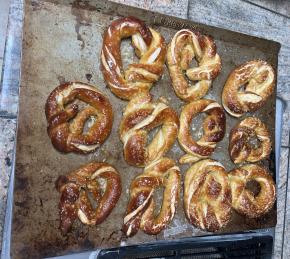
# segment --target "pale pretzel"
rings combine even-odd
[[[101,56],[101,69],[103,73],[105,81],[110,88],[112,92],[120,98],[128,100],[140,93],[148,92],[154,82],[158,81],[163,72],[163,66],[165,62],[166,52],[166,45],[163,37],[157,32],[151,28],[147,27],[145,23],[134,17],[126,17],[113,21],[104,34]],[[122,39],[132,36],[132,44],[135,49],[136,55],[140,58],[139,63],[130,64],[127,70],[125,72],[122,64],[120,44]]]
[[[273,206],[275,202],[276,196],[276,191],[275,184],[271,176],[266,169],[257,165],[253,164],[249,164],[233,170],[229,174],[229,178],[232,191],[232,207],[239,213],[247,216],[251,218],[256,218],[261,216],[267,213]],[[259,192],[255,195],[250,189],[247,189],[247,183],[252,182],[250,181],[254,181],[259,184],[260,188]]]
[[[83,224],[92,225],[96,225],[102,223],[109,215],[115,206],[121,194],[121,179],[119,173],[110,165],[106,163],[101,163],[93,162],[83,166],[67,175],[68,176],[60,176],[56,182],[56,188],[61,194],[59,206],[60,220],[60,228],[63,234],[65,234],[70,230],[73,223],[76,219],[78,217]],[[87,193],[91,194],[97,204],[97,208],[93,208]]]
[[[206,159],[196,163],[185,173],[184,188],[184,207],[186,216],[190,223],[203,230],[212,231],[216,231],[225,226],[229,221],[231,217],[231,191],[226,172],[223,166],[217,161]]]
[[[243,120],[239,123],[231,130],[229,142],[229,153],[231,158],[234,163],[239,163],[247,161],[248,162],[256,162],[266,158],[270,155],[271,149],[271,143],[270,134],[268,130],[266,125],[257,118],[253,117],[248,117]],[[250,145],[250,141],[252,137],[256,137],[260,143],[256,148]]]
[[[145,167],[145,168],[143,173],[135,178],[131,184],[130,191],[130,199],[127,208],[126,215],[124,219],[123,231],[128,237],[136,234],[140,227],[146,234],[156,235],[166,227],[172,220],[175,214],[180,190],[180,171],[173,160],[168,158],[162,158]],[[163,201],[161,209],[158,215],[154,215],[155,203],[153,195],[155,190],[164,186]]]
[[[254,60],[245,63],[239,66],[232,71],[227,80],[223,89],[222,96],[222,102],[225,109],[229,114],[235,117],[239,117],[248,112],[253,112],[257,110],[264,105],[266,101],[274,91],[275,83],[275,76],[273,68],[267,62],[260,60]]]
[[[217,143],[223,139],[225,132],[226,119],[225,114],[221,106],[216,102],[212,100],[202,99],[189,103],[183,107],[180,117],[180,127],[178,135],[178,139],[180,144],[182,148],[187,154],[181,157],[179,161],[181,163],[186,163],[195,162],[201,159],[209,157],[214,151]],[[197,115],[202,112],[207,113],[207,116],[203,122],[203,136],[196,142],[191,136],[190,128],[193,117]]]
[[[85,153],[92,152],[102,144],[109,135],[111,131],[113,118],[112,108],[108,99],[94,87],[80,82],[69,82],[61,85],[54,89],[49,96],[46,103],[45,109],[48,126],[47,130],[53,146],[60,151],[65,152],[72,152]],[[96,119],[85,134],[83,131],[87,120],[92,117]],[[72,103],[77,99],[89,104],[83,109],[79,110],[79,106]]]
[[[166,104],[164,99],[156,102],[152,102],[152,97],[149,93],[145,94],[139,95],[130,101],[126,107],[120,126],[120,137],[124,145],[124,155],[125,159],[130,165],[139,166],[144,166],[153,161],[162,157],[171,147],[174,143],[178,132],[179,120],[175,111]],[[147,147],[148,132],[157,127],[161,126],[149,145]]]
[[[220,57],[216,52],[216,46],[214,41],[211,37],[186,29],[182,29],[175,34],[169,45],[167,52],[167,63],[174,90],[178,97],[186,101],[191,101],[199,99],[206,95],[212,83],[212,80],[215,79],[220,72],[221,68],[221,61]],[[190,68],[190,63],[194,57],[198,63],[198,67]],[[188,78],[192,81],[198,81],[193,83],[188,82]]]

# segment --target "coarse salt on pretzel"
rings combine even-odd
[[[231,189],[228,180],[227,174],[223,166],[219,162],[209,159],[205,159],[196,163],[190,168],[188,170],[185,175],[184,186],[184,208],[186,216],[190,223],[203,230],[212,231],[216,231],[225,226],[229,221],[231,217]]]
[[[180,170],[172,159],[166,158],[164,157],[145,167],[144,172],[135,178],[131,184],[130,191],[130,199],[127,208],[126,215],[124,219],[123,231],[128,237],[136,234],[140,228],[147,234],[155,235],[162,231],[172,220],[175,214],[177,205],[180,188]],[[155,207],[156,201],[154,201],[154,193],[156,189],[164,187],[162,206],[157,216],[155,213]]]
[[[145,23],[138,19],[133,17],[125,17],[113,21],[106,31],[103,38],[103,45],[101,55],[101,67],[106,83],[114,94],[123,99],[129,100],[140,93],[148,92],[152,86],[154,82],[158,81],[163,72],[163,66],[165,62],[166,52],[166,45],[163,37],[156,31],[146,26]],[[130,64],[125,72],[123,68],[121,54],[121,39],[132,36],[132,44],[135,49],[136,55],[140,58],[139,63]]]
[[[274,91],[275,83],[275,76],[273,68],[266,61],[258,60],[254,60],[245,63],[239,66],[232,71],[227,80],[223,89],[222,96],[222,102],[225,109],[229,114],[235,117],[239,117],[248,112],[253,112],[257,110],[264,105],[266,101]]]
[[[232,191],[232,207],[239,213],[247,216],[251,218],[256,218],[261,216],[267,213],[273,206],[275,202],[276,198],[276,191],[275,184],[271,176],[266,169],[260,166],[253,164],[249,164],[233,170],[229,173],[229,179]],[[257,193],[253,193],[258,190],[252,190],[248,188],[247,184],[253,181],[257,183],[260,187]]]
[[[269,130],[268,130],[266,125],[259,119],[254,117],[247,117],[236,125],[231,131],[229,141],[229,153],[231,158],[234,163],[249,162],[256,162],[266,158],[270,155],[271,149],[271,142]],[[255,146],[250,144],[251,138],[255,138],[256,137],[259,143]]]
[[[137,96],[129,102],[125,109],[123,117],[120,126],[120,138],[124,145],[124,156],[126,161],[131,165],[142,167],[160,158],[169,150],[174,143],[178,132],[179,120],[175,111],[165,103],[165,100],[161,100],[154,102],[152,100],[152,96],[148,93]],[[147,145],[149,131],[159,126],[160,128],[153,138],[150,144]]]
[[[216,102],[212,100],[206,99],[202,99],[200,100],[194,101],[187,104],[183,107],[180,117],[180,126],[178,135],[178,139],[180,144],[182,148],[187,154],[181,157],[179,163],[188,163],[195,162],[201,159],[209,157],[214,151],[217,143],[223,139],[225,132],[226,119],[225,114],[221,106]],[[205,112],[207,115],[203,122],[203,135],[200,139],[196,141],[192,138],[190,130],[192,119],[200,113]]]
[[[73,223],[78,217],[83,224],[92,225],[101,224],[109,215],[115,206],[121,194],[121,179],[119,174],[115,168],[106,163],[91,162],[91,163],[85,165],[65,176],[60,176],[56,182],[56,188],[61,194],[59,205],[60,221],[60,228],[63,234],[65,234],[70,230]],[[92,197],[97,204],[97,208],[93,208],[88,193],[90,193]]]
[[[113,119],[112,107],[108,99],[94,87],[80,82],[69,82],[61,85],[54,89],[49,96],[46,103],[45,110],[48,126],[47,131],[53,145],[56,149],[62,152],[72,152],[85,153],[92,152],[102,144],[109,135],[111,131]],[[77,104],[73,103],[76,99],[89,104],[81,110]],[[90,118],[95,118],[92,124],[88,129],[86,133],[83,133],[86,123]]]
[[[175,34],[169,45],[167,52],[167,63],[173,87],[177,96],[185,101],[191,101],[199,99],[206,95],[213,81],[221,71],[221,60],[216,51],[216,46],[214,41],[211,37],[186,29],[182,29]],[[196,67],[189,67],[192,61],[194,57],[199,65]]]

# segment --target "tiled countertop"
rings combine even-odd
[[[290,19],[287,10],[290,10],[289,4],[282,2],[286,5],[283,9],[275,4],[268,3],[258,0],[251,0],[247,1],[235,0],[214,1],[208,0],[203,1],[195,0],[158,0],[154,1],[144,0],[140,1],[134,0],[114,0],[117,2],[134,5],[143,8],[193,20],[193,21],[237,31],[244,33],[277,41],[281,43],[281,49],[279,58],[278,85],[277,95],[285,101],[286,107],[283,118],[282,146],[280,160],[280,175],[278,185],[278,200],[277,204],[278,212],[275,240],[275,258],[290,258],[290,213],[289,209],[285,209],[286,188],[289,150],[289,138],[290,98],[290,78],[289,74],[290,62],[290,43],[289,39],[290,31]],[[6,207],[6,198],[13,161],[13,157],[17,116],[19,74],[21,50],[21,33],[23,4],[23,0],[11,0],[7,37],[6,38],[6,50],[4,58],[0,54],[0,67],[3,58],[5,67],[4,73],[2,76],[2,83],[0,97],[0,141],[1,145],[0,156],[0,238],[2,235],[2,231]],[[288,199],[286,204],[286,208],[290,208]],[[259,6],[263,3],[263,7]]]

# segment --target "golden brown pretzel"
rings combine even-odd
[[[128,100],[137,94],[149,91],[153,83],[157,81],[163,72],[163,66],[165,62],[166,50],[166,45],[163,37],[157,32],[151,28],[147,27],[145,23],[134,17],[126,17],[115,20],[111,23],[104,35],[101,56],[101,69],[103,73],[105,81],[110,88],[112,92],[120,98]],[[132,44],[135,49],[136,55],[140,58],[139,63],[130,64],[126,71],[123,70],[120,45],[122,39],[132,36]]]
[[[45,109],[48,126],[48,134],[54,147],[60,151],[65,152],[72,152],[85,153],[94,151],[101,144],[102,144],[109,135],[111,131],[113,119],[112,107],[108,99],[94,87],[80,82],[68,82],[59,86],[52,91],[47,100]],[[92,117],[96,119],[86,133],[83,133],[86,122]],[[89,105],[80,111],[78,105],[73,103],[77,99],[88,104]]]
[[[201,159],[209,157],[214,151],[217,142],[221,141],[223,139],[225,132],[226,119],[225,114],[221,106],[216,102],[212,100],[202,99],[189,103],[183,107],[180,118],[180,127],[178,135],[178,139],[180,144],[183,149],[187,154],[181,157],[179,163],[186,163],[195,162]],[[201,112],[205,112],[208,115],[203,122],[203,136],[197,141],[193,140],[190,130],[192,118]]]
[[[232,191],[232,207],[238,212],[251,218],[256,218],[261,216],[268,212],[273,206],[276,198],[276,191],[275,184],[271,176],[266,169],[257,165],[253,164],[249,164],[233,170],[229,174],[229,178]],[[256,195],[249,189],[247,189],[247,183],[252,182],[250,181],[254,181],[258,183],[260,187],[259,193]]]
[[[271,151],[271,145],[270,134],[265,124],[261,122],[258,118],[252,117],[247,117],[239,123],[231,130],[229,142],[229,151],[231,159],[235,163],[239,163],[247,161],[248,162],[256,162],[261,160],[269,156]],[[260,143],[256,148],[250,144],[251,137],[256,137]]]
[[[167,63],[174,90],[178,97],[186,101],[193,101],[202,98],[208,91],[212,83],[212,80],[216,78],[221,69],[221,60],[219,56],[216,52],[216,47],[215,43],[211,37],[199,34],[199,33],[191,31],[187,29],[182,29],[175,34],[167,50]],[[194,57],[198,63],[198,67],[190,68],[190,63]],[[188,81],[184,74],[192,81],[198,81],[195,83],[188,83]]]
[[[190,223],[201,229],[214,232],[218,230],[229,222],[231,215],[231,191],[226,172],[223,166],[219,162],[209,159],[202,160],[194,164],[186,173],[184,183],[184,207],[186,216]]]
[[[121,194],[121,179],[119,173],[111,165],[104,163],[91,162],[91,163],[85,165],[65,176],[60,176],[56,182],[56,188],[61,194],[59,206],[60,220],[60,228],[63,234],[66,234],[70,229],[77,216],[82,223],[89,225],[96,225],[102,223],[109,215],[115,206]],[[97,204],[97,208],[93,208],[87,193],[91,194]],[[105,183],[104,185],[100,180],[101,178]]]
[[[132,236],[136,234],[140,227],[145,233],[149,234],[156,235],[166,227],[170,223],[174,216],[177,205],[180,186],[180,171],[173,160],[168,158],[163,157],[149,165],[145,168],[143,173],[135,178],[131,184],[130,191],[130,199],[127,208],[126,215],[124,219],[123,232],[128,236]],[[155,190],[164,186],[163,201],[161,209],[157,217],[154,213],[155,203],[153,195]]]
[[[123,118],[120,125],[120,137],[124,145],[124,155],[125,159],[130,165],[139,166],[144,166],[153,161],[160,158],[169,150],[174,143],[178,132],[179,120],[176,112],[165,103],[163,99],[156,102],[152,102],[152,96],[148,93],[137,96],[129,102],[125,109]],[[157,127],[161,126],[149,145],[147,147],[148,132]]]
[[[256,111],[258,109],[263,106],[266,101],[273,92],[275,84],[275,76],[273,68],[267,62],[260,60],[254,60],[245,63],[239,66],[232,71],[227,80],[223,89],[222,96],[222,102],[225,109],[229,114],[235,117],[241,117],[244,113]]]

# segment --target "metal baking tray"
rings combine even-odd
[[[176,215],[171,223],[166,229],[156,236],[145,235],[141,230],[133,238],[126,238],[121,230],[124,215],[129,197],[129,187],[132,180],[142,169],[129,166],[123,159],[123,147],[118,134],[118,129],[123,109],[127,103],[114,96],[105,85],[100,69],[100,53],[102,42],[102,35],[107,26],[115,19],[121,16],[134,16],[139,17],[162,34],[168,43],[177,30],[184,28],[197,29],[214,37],[222,60],[223,68],[206,97],[221,103],[221,91],[230,71],[243,62],[254,59],[263,59],[269,62],[277,72],[278,54],[280,46],[278,43],[241,34],[131,7],[103,1],[87,1],[51,0],[45,1],[36,0],[26,3],[23,33],[22,66],[15,172],[13,214],[11,242],[11,254],[13,258],[35,258],[61,255],[96,249],[141,244],[159,241],[177,240],[194,236],[212,235],[188,224],[183,211],[182,190]],[[96,85],[111,101],[114,111],[114,121],[112,133],[105,143],[94,153],[88,155],[62,154],[54,149],[47,135],[44,107],[47,96],[56,86],[65,81],[75,81],[77,80]],[[71,232],[66,237],[62,236],[58,228],[59,224],[58,205],[60,195],[55,189],[55,181],[59,175],[65,174],[92,160],[109,162],[121,172],[123,192],[117,205],[105,222],[95,227],[88,227],[76,221]],[[258,219],[249,219],[233,212],[231,223],[217,233],[233,233],[274,227],[276,223],[276,206],[267,215]],[[270,158],[261,163],[269,168],[274,178],[276,174],[275,165],[275,102],[276,94],[273,94],[265,106],[253,114],[266,122],[270,130],[273,142],[273,151]],[[173,108],[179,113],[184,102],[177,98],[171,86],[167,69],[165,69],[162,79],[158,81],[151,91],[155,99],[161,96],[166,97]],[[235,167],[228,155],[228,138],[230,130],[238,121],[244,118],[236,119],[227,115],[226,137],[217,146],[212,158],[221,162],[228,171]],[[135,59],[129,39],[122,42],[122,56],[125,67]],[[177,142],[166,156],[177,160],[183,154]],[[200,118],[193,122],[194,136],[198,138]],[[182,165],[181,170],[183,176],[189,165]],[[156,199],[161,200],[161,192]]]

